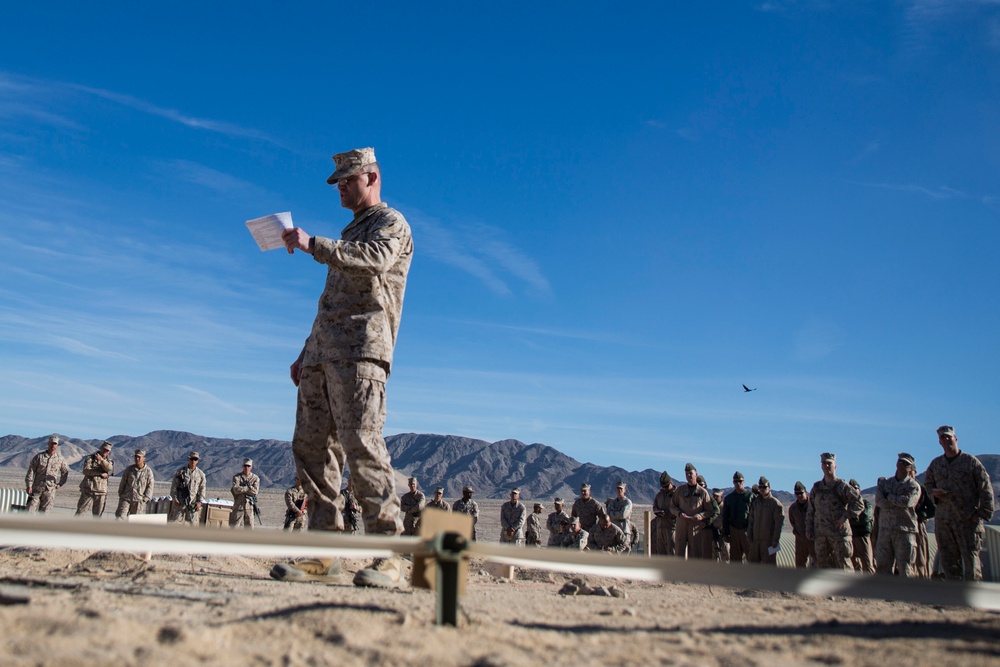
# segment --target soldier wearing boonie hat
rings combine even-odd
[[[108,480],[113,473],[113,462],[109,456],[113,446],[109,441],[105,440],[97,452],[86,457],[82,470],[83,478],[79,487],[81,492],[76,511],[76,515],[81,515],[90,510],[94,517],[101,517],[105,509],[108,490]]]
[[[911,454],[903,452],[897,455],[895,475],[888,477],[881,477],[877,480],[875,494],[875,506],[878,512],[878,532],[874,555],[876,573],[887,574],[897,572],[899,576],[914,577],[917,552],[918,523],[916,509],[920,496],[920,487],[911,473],[914,469],[914,460]]]
[[[674,555],[674,534],[675,518],[670,509],[672,497],[675,492],[675,486],[670,475],[667,471],[662,471],[659,478],[660,488],[656,494],[652,506],[653,518],[651,522],[651,531],[653,538],[650,551],[652,555]]]
[[[553,501],[554,510],[547,516],[546,527],[549,533],[547,543],[548,547],[559,546],[562,537],[565,521],[570,518],[570,515],[564,511],[564,500],[560,497],[556,497]]]
[[[588,531],[593,528],[597,521],[598,513],[602,508],[600,503],[591,495],[591,485],[583,482],[580,486],[580,495],[573,503],[570,514],[579,518],[583,530]]]
[[[479,515],[478,505],[472,498],[475,489],[470,484],[463,487],[463,496],[452,504],[452,511],[470,515],[473,519],[473,524],[472,539],[476,541],[477,535],[477,530],[476,525],[478,521],[478,513]]]
[[[858,491],[836,475],[837,466],[836,457],[833,453],[825,452],[820,456],[823,478],[815,483],[810,491],[806,522],[806,537],[814,541],[817,568],[826,568],[852,570],[851,556],[853,551],[851,526],[849,519],[858,517],[864,511],[864,504]]]
[[[523,544],[524,536],[523,532],[528,514],[525,505],[519,501],[520,490],[517,486],[510,490],[510,501],[503,504],[500,511],[501,526],[500,543]]]
[[[982,579],[980,557],[984,531],[983,523],[991,519],[995,506],[993,489],[988,473],[979,459],[961,450],[954,427],[943,425],[937,429],[938,439],[944,453],[931,461],[926,472],[924,485],[928,493],[933,497],[936,509],[935,520],[935,532],[945,578],[955,580],[978,581]]]
[[[152,469],[145,463],[146,451],[140,448],[133,451],[134,463],[127,467],[123,473],[118,488],[119,502],[115,513],[116,519],[123,520],[133,514],[145,514],[147,504],[152,498],[154,487],[154,475]]]
[[[385,383],[390,373],[413,250],[411,230],[403,215],[381,201],[382,174],[373,148],[367,147],[334,154],[335,170],[326,180],[336,186],[341,206],[353,212],[353,219],[342,231],[339,239],[311,235],[297,226],[281,234],[289,253],[302,251],[327,268],[326,282],[311,332],[289,373],[298,390],[297,418],[291,450],[308,496],[310,530],[344,531],[340,492],[344,467],[350,469],[356,497],[362,508],[366,535],[398,535],[403,529],[393,467],[382,435],[385,419]],[[354,583],[360,586],[395,586],[400,576],[403,561],[395,557],[379,560],[355,574]],[[317,571],[334,572],[333,559],[298,569],[294,563],[277,563],[270,575],[279,580],[300,579]]]

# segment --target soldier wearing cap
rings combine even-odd
[[[382,176],[373,148],[368,147],[334,155],[336,169],[326,181],[337,186],[341,206],[354,212],[353,220],[342,230],[340,240],[312,235],[297,227],[282,233],[288,252],[306,252],[327,269],[326,283],[311,332],[289,372],[298,390],[298,406],[292,448],[297,470],[309,498],[309,529],[344,531],[340,493],[344,469],[348,464],[363,513],[366,535],[398,535],[402,529],[399,501],[395,487],[395,475],[382,433],[386,414],[385,385],[390,373],[413,248],[411,231],[403,215],[381,201]],[[362,570],[355,578],[356,586],[392,586],[399,580],[402,564],[399,558],[388,558]],[[276,579],[296,579],[295,565],[279,564],[271,572]]]
[[[134,454],[134,463],[126,468],[121,478],[118,491],[119,501],[115,514],[117,520],[125,520],[130,514],[145,514],[147,504],[152,498],[154,487],[154,475],[152,469],[145,463],[146,453],[144,449],[135,449]]]
[[[60,441],[57,436],[53,435],[48,438],[46,451],[37,453],[31,460],[25,478],[26,491],[28,495],[27,512],[32,514],[36,511],[43,513],[48,512],[54,502],[55,492],[65,484],[68,478],[69,469],[65,460],[58,451]]]
[[[723,493],[722,489],[716,488],[712,488],[712,495],[713,504],[717,508],[711,526],[713,558],[721,562],[729,562],[729,547],[723,531],[723,519],[721,509],[724,503]]]
[[[920,490],[919,498],[915,509],[918,523],[918,531],[916,535],[916,556],[914,566],[914,577],[927,579],[932,576],[931,568],[933,564],[930,558],[927,522],[935,517],[936,509],[934,503],[926,489],[916,478],[916,471],[915,467],[911,470],[910,475],[917,483]]]
[[[403,536],[414,536],[419,535],[419,528],[421,512],[426,505],[426,498],[423,492],[418,489],[418,480],[414,477],[408,477],[408,491],[401,496],[400,501],[400,511],[404,514],[403,527]]]
[[[794,488],[795,501],[788,507],[787,514],[789,523],[792,527],[795,543],[795,567],[800,568],[806,568],[811,558],[814,567],[816,561],[814,545],[813,541],[806,536],[806,519],[809,503],[809,496],[804,484],[800,481],[796,481]]]
[[[544,509],[542,503],[534,503],[532,512],[527,516],[525,534],[525,542],[526,546],[530,546],[541,547],[540,533],[541,529],[541,515]]]
[[[444,489],[440,486],[435,488],[433,496],[431,500],[427,502],[426,507],[429,508],[438,509],[442,511],[449,512],[450,508],[446,501],[443,498]]]
[[[464,486],[462,492],[462,498],[455,501],[452,506],[452,511],[461,513],[471,515],[473,519],[473,524],[472,539],[476,541],[477,535],[477,527],[479,510],[478,505],[472,498],[474,491],[473,486]]]
[[[582,528],[580,517],[571,516],[564,520],[564,528],[559,546],[563,548],[580,551],[587,550],[589,539],[589,533]]]
[[[935,532],[945,579],[981,581],[982,577],[980,555],[985,533],[983,523],[990,520],[994,511],[993,489],[986,469],[977,458],[960,450],[954,427],[941,425],[936,431],[944,454],[933,459],[926,472],[924,485],[936,505]]]
[[[867,574],[874,574],[874,565],[872,543],[872,535],[874,524],[874,505],[862,496],[861,498],[864,508],[859,516],[850,520],[852,535],[852,564],[855,571]],[[859,483],[853,478],[848,481],[850,486],[861,495],[861,489]]]
[[[294,476],[293,485],[286,490],[283,497],[286,507],[286,511],[283,526],[283,530],[301,531],[305,527],[308,514],[308,503],[306,493],[298,476]],[[347,493],[345,493],[345,502],[347,498]]]
[[[723,535],[729,540],[730,552],[730,563],[742,563],[748,558],[750,547],[747,531],[749,524],[751,502],[753,495],[751,491],[746,488],[744,475],[740,471],[736,471],[733,476],[734,489],[724,498],[722,511],[723,523]]]
[[[758,488],[760,495],[752,504],[747,534],[750,543],[749,562],[776,565],[776,556],[780,541],[780,537],[784,520],[784,507],[771,493],[770,481],[766,477],[760,476],[758,484]]]
[[[651,545],[651,555],[674,555],[674,533],[676,518],[670,510],[673,495],[676,491],[676,487],[667,471],[663,471],[660,476],[660,488],[653,500],[652,510],[654,517],[651,523],[651,531],[653,538]]]
[[[570,515],[580,518],[582,530],[589,531],[596,523],[599,512],[603,510],[602,506],[596,499],[591,496],[591,486],[587,483],[582,483],[580,487],[580,496],[575,500]]]
[[[697,558],[711,558],[711,552],[706,553],[702,547],[703,539],[701,534],[705,527],[705,519],[713,513],[712,499],[707,489],[697,483],[698,471],[692,463],[687,463],[685,467],[686,484],[676,490],[672,498],[671,511],[676,518],[675,541],[675,553],[678,557]]]
[[[110,455],[113,446],[111,442],[105,440],[98,451],[86,457],[82,470],[83,476],[80,486],[81,492],[76,511],[76,515],[82,515],[91,509],[93,517],[101,517],[105,509],[108,490],[108,479],[113,473],[113,462]]]
[[[715,533],[714,526],[716,520],[721,513],[721,505],[717,503],[708,487],[706,478],[699,473],[696,478],[698,486],[702,487],[708,494],[710,501],[710,509],[703,520],[703,526],[698,537],[699,543],[696,548],[696,551],[701,554],[703,558],[716,560],[715,545]]]
[[[587,547],[591,551],[603,551],[616,554],[626,553],[629,549],[628,540],[625,534],[612,520],[607,512],[602,511],[598,516],[597,522],[594,527],[589,533]]]
[[[555,546],[559,546],[562,539],[566,519],[570,518],[570,515],[564,511],[564,500],[560,497],[556,497],[553,502],[554,510],[548,515],[546,527],[549,532],[547,546],[551,547]]]
[[[186,465],[180,467],[176,470],[171,483],[171,500],[168,512],[168,522],[178,522],[193,523],[198,515],[204,500],[207,481],[204,472],[198,468],[200,454],[196,451],[191,451],[188,456]]]
[[[850,518],[859,516],[864,508],[860,494],[846,482],[836,476],[837,463],[835,454],[824,452],[821,456],[821,465],[824,477],[813,485],[809,495],[809,504],[806,520],[806,537],[814,541],[817,567],[837,569],[852,570],[851,557],[853,551]]]
[[[895,476],[879,478],[876,485],[875,504],[878,515],[878,535],[875,551],[875,570],[881,574],[893,574],[894,570],[902,577],[915,577],[916,543],[918,524],[916,509],[920,495],[920,487],[911,474],[915,469],[915,462],[911,455],[905,452],[898,455]]]
[[[503,504],[500,511],[501,528],[500,543],[523,544],[523,532],[527,515],[526,507],[519,501],[520,491],[516,486],[510,492],[510,501]]]
[[[637,538],[637,532],[631,520],[633,508],[633,503],[626,495],[627,486],[625,481],[619,481],[616,485],[616,498],[607,499],[605,505],[606,511],[612,522],[625,534],[630,550],[637,541],[633,535]]]
[[[234,529],[242,523],[245,529],[252,530],[254,526],[254,515],[253,510],[256,504],[260,486],[260,479],[253,471],[253,459],[245,458],[242,465],[242,471],[233,476],[231,490],[234,500],[229,520],[229,526]]]

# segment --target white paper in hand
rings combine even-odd
[[[293,228],[291,212],[282,212],[246,221],[246,226],[262,251],[286,247],[280,235],[284,230]]]

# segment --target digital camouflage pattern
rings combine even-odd
[[[814,484],[809,495],[809,504],[806,520],[806,533],[813,536],[817,567],[853,570],[851,559],[853,549],[851,528],[849,518],[858,516],[863,511],[864,507],[860,494],[842,479],[836,478],[830,482],[821,479]]]
[[[308,519],[308,507],[305,490],[300,486],[293,486],[287,488],[284,494],[284,500],[286,508],[286,514],[284,526],[285,530],[291,529],[297,531],[302,530],[305,526]]]
[[[400,500],[400,510],[403,514],[403,536],[412,536],[419,535],[420,516],[422,511],[426,505],[426,498],[423,492],[419,490],[405,492]]]
[[[587,546],[589,550],[596,551],[606,551],[612,553],[621,554],[627,552],[629,548],[628,540],[625,534],[617,525],[612,522],[606,527],[602,527],[599,521],[589,533]]]
[[[920,495],[920,487],[916,480],[908,476],[900,481],[895,476],[887,478],[879,478],[876,485],[875,504],[878,511],[878,536],[875,548],[875,568],[877,573],[892,574],[895,570],[900,576],[909,577],[915,576],[915,568],[917,537],[919,530],[916,509]]]
[[[541,541],[540,536],[541,526],[540,513],[531,512],[527,515],[525,533],[525,544],[531,546],[541,546]]]
[[[30,513],[37,511],[44,513],[48,511],[52,506],[57,488],[62,486],[67,482],[69,469],[67,463],[57,449],[51,456],[46,450],[37,454],[31,459],[25,479],[26,489],[29,496],[26,510]]]
[[[547,518],[546,527],[549,533],[547,542],[547,546],[558,546],[563,536],[563,522],[571,518],[564,510],[550,512]]]
[[[500,542],[520,544],[523,540],[523,529],[525,525],[527,513],[526,506],[519,501],[513,504],[509,501],[502,504],[500,513],[501,527]]]
[[[233,476],[231,490],[234,500],[229,520],[229,526],[234,528],[242,523],[245,529],[254,529],[254,518],[251,503],[259,495],[260,481],[258,476],[252,472],[248,474],[242,472]]]
[[[926,472],[924,486],[935,503],[935,533],[946,579],[982,580],[981,564],[979,556],[984,538],[983,522],[990,520],[994,511],[993,489],[984,466],[976,457],[960,451],[958,455],[950,460],[943,454],[932,460]],[[943,498],[934,498],[935,489],[947,492]]]
[[[106,499],[108,491],[108,479],[113,473],[113,461],[108,457],[102,456],[97,452],[88,456],[85,460],[82,472],[84,477],[80,485],[81,494],[77,506],[76,514],[81,515],[92,509],[92,515],[96,517],[102,516],[106,506]]]
[[[170,493],[172,500],[168,512],[168,522],[184,521],[190,523],[196,519],[197,507],[204,501],[207,482],[204,472],[197,468],[191,469],[185,465],[176,470],[171,482],[171,489]]]
[[[473,528],[472,539],[477,540],[477,532],[476,525],[478,522],[479,511],[477,502],[473,499],[465,500],[461,498],[452,503],[452,511],[470,515],[473,517]]]
[[[567,549],[582,551],[587,549],[589,540],[589,535],[588,531],[582,529],[575,532],[570,530],[563,534],[559,546]]]
[[[145,514],[146,505],[152,497],[154,485],[154,475],[152,469],[146,464],[140,469],[137,464],[131,464],[124,472],[120,481],[118,490],[119,500],[118,507],[115,514],[117,519],[123,519],[132,514]]]
[[[600,503],[592,496],[585,500],[581,497],[576,498],[572,507],[570,515],[579,518],[582,528],[589,531],[596,524],[598,515],[604,510]]]

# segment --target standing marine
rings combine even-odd
[[[110,456],[113,444],[108,441],[103,441],[99,450],[85,459],[82,471],[84,477],[80,485],[81,492],[76,511],[76,515],[82,515],[92,508],[92,516],[101,517],[105,509],[108,490],[108,480],[113,474],[113,461]]]
[[[849,519],[860,515],[864,508],[860,494],[845,481],[836,476],[837,463],[835,453],[822,453],[821,458],[821,467],[825,476],[814,484],[809,494],[809,504],[806,521],[806,537],[814,541],[817,568],[852,570],[851,556],[853,551],[851,527]]]
[[[54,501],[56,491],[64,485],[68,478],[69,469],[65,460],[58,451],[60,443],[58,436],[53,435],[48,438],[46,451],[38,453],[31,459],[25,479],[26,491],[28,495],[27,512],[32,514],[36,511],[43,513],[48,512]]]

